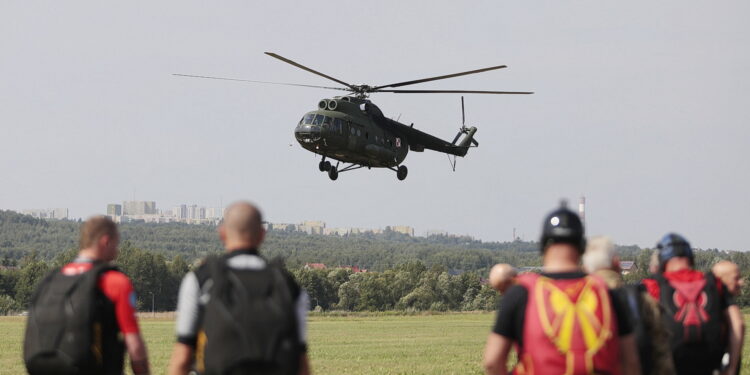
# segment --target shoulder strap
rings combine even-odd
[[[223,256],[209,256],[206,260],[205,264],[210,278],[213,282],[212,291],[219,291],[224,289],[229,280],[227,270],[228,272],[228,267],[226,265],[226,258]]]
[[[37,287],[34,291],[31,297],[30,302],[31,306],[35,305],[38,299],[40,294],[44,291],[51,281],[57,274],[61,273],[62,267],[59,267],[54,269],[45,276],[43,280],[39,283]]]

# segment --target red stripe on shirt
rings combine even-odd
[[[100,276],[97,286],[109,300],[113,302],[117,321],[121,332],[125,334],[132,333],[138,333],[139,329],[136,316],[136,309],[132,302],[134,299],[134,289],[131,282],[127,276],[121,272],[113,270],[109,270]],[[62,268],[62,273],[68,275],[73,275],[80,274],[89,270],[93,267],[93,263],[89,262],[76,262],[68,264]]]

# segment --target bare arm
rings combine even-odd
[[[634,334],[630,334],[620,338],[620,343],[621,373],[625,375],[641,375],[640,363],[637,350],[636,340]]]
[[[135,375],[145,375],[150,373],[149,369],[149,365],[145,343],[139,333],[129,333],[125,335],[125,343],[127,350],[127,352],[131,362],[131,369]]]
[[[742,313],[737,305],[731,305],[727,308],[725,317],[729,324],[729,348],[730,362],[725,374],[734,374],[738,373],[738,365],[743,345],[745,328]]]
[[[185,344],[179,342],[174,345],[172,354],[169,365],[168,374],[171,375],[187,375],[191,368],[193,356],[193,348]]]
[[[506,366],[508,354],[512,345],[512,341],[504,336],[494,333],[489,334],[485,348],[484,357],[484,363],[485,373],[488,375],[507,375],[507,370]]]

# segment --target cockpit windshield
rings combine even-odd
[[[312,125],[321,125],[325,116],[319,114],[317,115],[316,115],[312,123]]]
[[[312,124],[313,119],[315,116],[316,115],[311,113],[305,115],[303,121],[304,124]]]

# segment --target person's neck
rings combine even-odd
[[[227,252],[231,252],[241,250],[252,249],[256,249],[257,245],[251,242],[243,242],[245,241],[241,242],[227,243],[225,246]]]
[[[561,273],[576,272],[581,271],[581,267],[576,263],[559,262],[549,263],[549,264],[545,263],[543,266],[543,271],[546,273]]]
[[[574,248],[560,247],[553,247],[551,246],[546,252],[543,257],[543,271],[547,273],[561,273],[581,271],[578,254]]]
[[[81,249],[78,254],[78,257],[81,258],[89,259],[93,261],[100,261],[101,257],[99,255],[99,251],[95,248],[91,247],[89,248]]]

